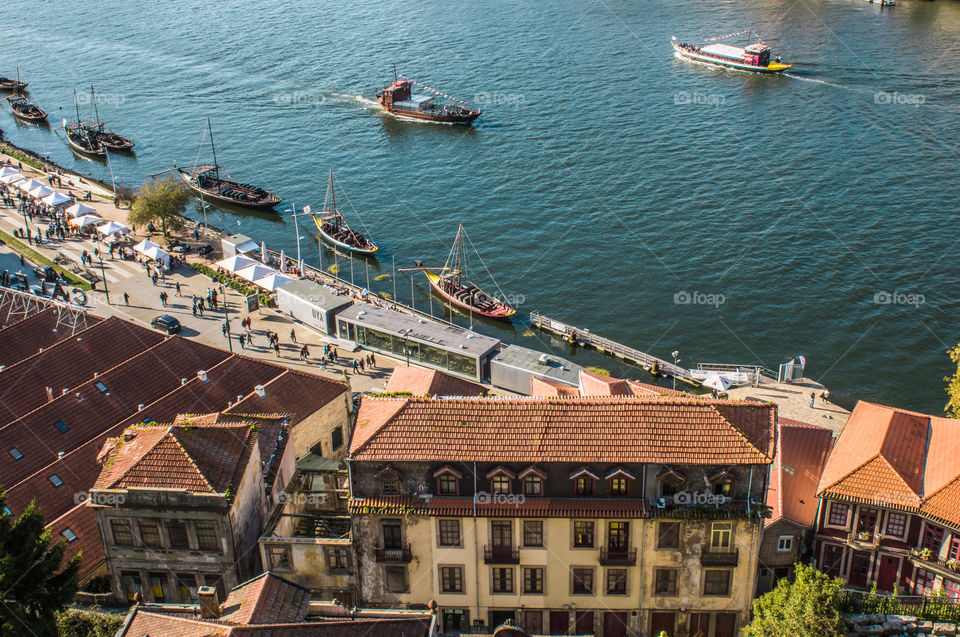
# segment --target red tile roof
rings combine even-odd
[[[489,392],[481,385],[435,370],[431,370],[415,367],[396,367],[391,375],[385,388],[387,392],[409,392],[416,396],[474,396],[485,395]]]
[[[770,524],[782,518],[806,527],[812,524],[816,514],[818,501],[816,495],[819,480],[833,444],[832,430],[780,417],[778,422],[779,440],[778,451],[770,477],[770,484],[767,494],[767,504],[771,510],[771,517],[765,524]]]
[[[244,414],[248,415],[269,414],[275,415],[282,414],[289,415],[291,422],[296,423],[306,418],[345,393],[346,387],[343,383],[298,370],[284,368],[283,372],[268,382],[264,383],[265,395],[262,399],[252,390],[240,401],[230,406],[228,411],[232,414]]]
[[[531,376],[530,381],[531,381],[530,396],[549,397],[574,396],[579,396],[580,392],[579,388],[552,380],[540,378],[536,376]]]
[[[774,454],[776,407],[747,401],[721,401],[690,397],[590,397],[584,398],[492,397],[465,399],[365,398],[359,411],[350,452],[353,459],[390,461],[567,462],[639,462],[693,464],[769,464]]]
[[[293,583],[279,577],[270,572],[266,572],[232,589],[223,605],[221,621],[239,625],[256,624],[296,623],[304,620],[310,607],[310,591]]]
[[[66,549],[64,558],[67,562],[79,551],[83,552],[79,573],[82,580],[92,573],[104,559],[103,544],[93,508],[84,503],[75,506],[65,514],[49,522],[46,526],[51,530],[53,543],[62,540],[66,541]],[[67,541],[64,533],[69,529],[76,537],[75,541]]]
[[[585,396],[626,396],[632,394],[626,380],[619,379],[608,376],[595,373],[585,369],[581,369],[579,375],[581,393]]]
[[[47,349],[62,340],[72,337],[72,330],[64,327],[58,329],[57,322],[57,314],[50,308],[26,318],[12,323],[0,330],[0,364],[9,367],[38,352],[40,348]],[[91,327],[101,322],[101,318],[91,315],[87,315],[86,326]],[[0,317],[6,318],[6,311],[0,311]]]

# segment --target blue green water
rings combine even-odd
[[[75,158],[54,126],[73,113],[73,91],[98,86],[101,118],[138,144],[135,157],[116,157],[111,165],[118,181],[136,185],[151,173],[194,162],[207,116],[213,121],[219,161],[234,178],[263,185],[286,199],[274,216],[211,213],[210,224],[251,235],[295,255],[295,227],[285,208],[320,204],[330,167],[381,249],[370,278],[418,260],[441,264],[461,222],[505,295],[522,304],[514,326],[482,325],[483,332],[592,363],[599,358],[568,350],[543,334],[527,335],[526,316],[532,308],[665,357],[676,348],[683,362],[759,363],[774,368],[797,353],[807,356],[808,376],[825,382],[839,400],[868,399],[936,413],[943,407],[942,377],[951,370],[944,349],[958,342],[955,216],[960,75],[960,3],[905,0],[888,10],[856,0],[626,1],[558,0],[548,4],[503,0],[411,3],[394,0],[301,3],[284,0],[210,3],[42,2],[15,0],[4,5],[0,74],[12,75],[18,62],[34,99],[51,112],[51,129],[31,129],[0,113],[0,126],[14,143],[47,153],[61,164],[110,179],[106,165]],[[381,115],[363,99],[391,80],[393,63],[404,73],[483,107],[484,113],[472,129],[397,122]],[[745,29],[758,33],[796,67],[790,77],[762,77],[698,67],[673,58],[669,37],[693,41]],[[305,258],[317,263],[317,245],[309,236],[302,246]],[[416,279],[415,303],[427,307],[426,284]],[[476,257],[476,281],[496,290]],[[400,274],[398,296],[409,300],[410,279]],[[643,377],[608,360],[612,372]],[[364,266],[355,262],[354,277],[365,283]],[[393,293],[390,279],[373,285]],[[885,291],[894,303],[874,302]]]

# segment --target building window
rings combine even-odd
[[[161,546],[159,528],[156,522],[148,520],[141,520],[139,523],[139,527],[141,539],[143,546],[155,548]]]
[[[328,569],[333,573],[347,573],[351,571],[350,550],[340,547],[325,547],[325,553]]]
[[[955,599],[960,598],[960,582],[944,578],[942,581],[942,587],[948,598]]]
[[[571,569],[572,575],[572,594],[591,595],[594,593],[594,568],[575,567]]]
[[[200,550],[211,551],[219,551],[219,543],[215,525],[211,524],[198,524],[196,528],[199,547]]]
[[[133,536],[128,522],[124,520],[111,520],[110,524],[113,537],[114,544],[118,546],[133,546]]]
[[[271,569],[278,570],[289,570],[291,567],[291,551],[289,546],[275,545],[273,546],[268,546],[268,558]]]
[[[382,472],[379,477],[380,479],[381,495],[398,495],[400,492],[400,486],[399,475],[391,469]]]
[[[334,428],[331,434],[331,447],[334,451],[340,448],[343,444],[343,429],[342,425],[339,425],[335,428]]]
[[[847,504],[836,502],[831,502],[828,519],[828,523],[830,526],[841,527],[847,527],[848,512],[849,508]]]
[[[461,539],[460,526],[460,521],[456,519],[442,519],[438,521],[439,527],[439,546],[454,547],[460,546]]]
[[[138,594],[142,593],[142,585],[139,573],[135,571],[121,571],[121,584],[124,592],[127,598],[128,602],[133,602]]]
[[[734,481],[734,476],[727,471],[722,471],[710,478],[712,489],[714,495],[721,495],[727,497],[731,497],[733,493]]]
[[[66,423],[61,420],[56,423],[55,422],[55,427],[62,433],[67,433],[70,429],[70,428]]]
[[[947,558],[949,559],[956,560],[960,559],[960,537],[954,536],[951,540]]]
[[[535,520],[525,520],[523,523],[523,547],[544,547],[544,538],[543,521]]]
[[[594,479],[591,477],[586,475],[582,475],[575,478],[574,483],[574,494],[577,496],[592,496],[594,492]]]
[[[778,539],[777,551],[788,551],[792,550],[793,535],[781,535]]]
[[[522,482],[523,490],[523,494],[526,496],[543,496],[543,481],[541,477],[535,475],[531,475],[524,478]]]
[[[574,548],[594,548],[594,527],[595,523],[592,521],[574,521]]]
[[[149,576],[150,587],[154,602],[161,603],[165,602],[167,598],[166,590],[168,583],[166,573],[150,573]]]
[[[524,585],[523,593],[527,594],[543,594],[544,590],[544,567],[523,567]]]
[[[463,593],[463,570],[461,566],[440,566],[440,584],[441,592],[446,593]]]
[[[677,595],[677,581],[678,573],[677,569],[671,568],[657,568],[655,571],[655,595]]]
[[[838,576],[840,571],[843,555],[843,547],[833,544],[825,544],[823,550],[823,560],[822,569],[827,575]]]
[[[450,609],[444,608],[442,611],[442,628],[444,633],[458,633],[462,631],[466,631],[469,627],[469,620],[468,611],[464,609]]]
[[[658,532],[657,549],[679,549],[680,545],[680,522],[658,522]]]
[[[386,586],[389,591],[397,593],[402,593],[407,592],[408,588],[407,581],[407,569],[403,566],[386,566],[384,569]]]
[[[503,474],[496,474],[491,480],[491,492],[494,494],[509,494],[511,490],[511,479],[507,476]]]
[[[62,531],[61,535],[66,539],[68,543],[71,543],[77,539],[77,535],[68,527]]]
[[[925,523],[921,544],[921,549],[929,549],[934,556],[938,555],[942,544],[943,536],[943,528],[935,526],[929,523]]]
[[[9,450],[9,454],[12,456],[15,461],[20,461],[23,457],[23,455],[18,448],[14,447]]]
[[[629,495],[629,481],[625,476],[620,475],[613,477],[610,481],[610,495],[614,497],[625,497]]]
[[[627,585],[628,569],[612,568],[607,570],[606,594],[611,595],[625,595],[627,592]]]
[[[929,595],[934,592],[935,575],[933,572],[922,569],[917,569],[914,585],[913,593],[917,595]]]
[[[401,521],[389,519],[381,521],[381,528],[383,536],[383,548],[389,550],[398,550],[403,549]]]
[[[107,386],[103,383],[98,381],[98,382],[93,385],[102,393],[106,393],[108,390]]]
[[[686,481],[682,475],[672,470],[667,470],[658,477],[660,493],[660,497],[671,498],[683,490]]]
[[[903,538],[906,528],[907,515],[900,513],[888,512],[887,517],[885,534],[889,536]]]
[[[715,522],[712,524],[710,550],[717,552],[724,552],[730,550],[732,542],[732,532],[733,524],[730,522]]]
[[[491,593],[514,593],[513,578],[513,567],[493,567],[491,570],[492,582]]]
[[[185,523],[178,521],[171,521],[167,523],[167,528],[171,547],[177,549],[189,549],[189,543],[186,525]]]
[[[457,495],[459,490],[458,487],[459,482],[455,476],[449,473],[444,473],[438,477],[438,492],[443,495]]]
[[[730,587],[730,571],[726,570],[706,570],[704,577],[704,595],[728,595]]]
[[[198,590],[195,574],[189,574],[177,573],[176,579],[179,596],[181,602],[186,603],[194,602],[198,601],[197,588]]]
[[[629,523],[625,521],[612,521],[608,523],[608,549],[612,552],[621,552],[627,550],[629,543]]]

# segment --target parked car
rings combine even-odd
[[[174,334],[180,331],[181,325],[177,319],[168,315],[161,315],[154,318],[151,322],[151,327],[160,331],[164,331],[168,334]]]

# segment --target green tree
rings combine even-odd
[[[144,183],[136,192],[136,196],[129,210],[128,219],[131,225],[139,225],[144,226],[157,220],[161,223],[163,236],[167,235],[169,230],[180,230],[184,224],[183,214],[191,197],[190,193],[182,183],[173,178],[162,180],[155,180]]]
[[[943,380],[947,383],[945,390],[948,395],[948,402],[946,403],[945,410],[948,417],[955,418],[960,418],[960,345],[946,351],[952,360],[957,366],[957,368],[952,376],[945,377]]]
[[[753,621],[744,628],[743,635],[749,637],[833,637],[846,635],[845,623],[840,608],[841,596],[845,583],[842,579],[828,576],[810,566],[796,564],[793,582],[786,578],[780,580],[775,589],[754,601]]]
[[[123,624],[125,615],[100,612],[97,607],[85,611],[70,609],[57,614],[57,637],[113,637]]]
[[[0,513],[0,635],[56,635],[56,613],[72,600],[78,588],[78,574],[81,558],[80,552],[64,566],[63,561],[66,545],[63,540],[51,546],[51,530],[46,528],[43,516],[36,504],[32,502],[18,519],[7,513]],[[0,511],[5,506],[5,494],[0,490]]]

